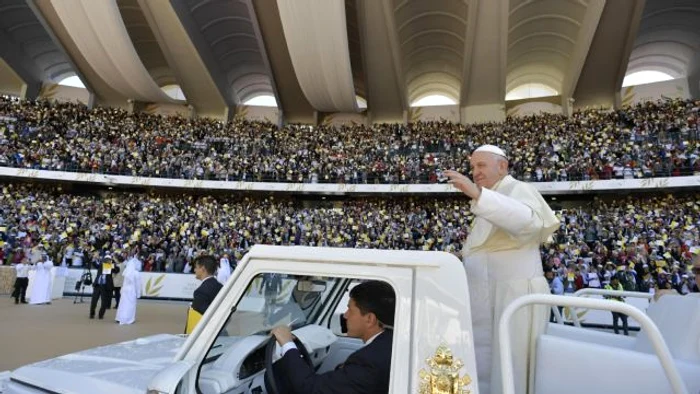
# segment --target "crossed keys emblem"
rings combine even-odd
[[[455,359],[450,349],[445,344],[441,344],[437,349],[433,357],[426,359],[427,368],[421,369],[419,372],[420,381],[419,390],[419,394],[470,394],[471,392],[467,387],[472,381],[468,374],[460,377],[460,371],[464,365],[460,359]]]

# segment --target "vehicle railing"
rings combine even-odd
[[[508,305],[502,314],[498,329],[500,348],[501,375],[503,394],[515,394],[513,367],[511,356],[512,350],[510,332],[511,321],[515,312],[524,307],[534,305],[565,306],[576,308],[582,308],[603,310],[625,314],[638,321],[642,329],[646,333],[668,379],[674,394],[689,394],[686,386],[682,379],[669,350],[658,328],[646,314],[637,308],[622,302],[581,297],[562,296],[543,294],[531,294],[518,298]]]
[[[605,289],[593,288],[585,288],[577,291],[572,295],[578,297],[582,297],[590,295],[595,295],[617,297],[621,297],[640,298],[650,300],[653,298],[653,294],[641,292],[629,291],[622,291]],[[574,326],[581,327],[581,323],[578,317],[577,310],[578,309],[574,308],[571,313]]]

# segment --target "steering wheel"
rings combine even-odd
[[[264,378],[267,394],[285,394],[279,390],[279,381],[274,373],[273,366],[273,355],[277,341],[273,335],[267,342],[265,350],[265,371]],[[311,358],[306,348],[298,338],[294,337],[293,341],[305,362],[313,369],[313,366]]]

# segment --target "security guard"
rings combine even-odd
[[[613,320],[613,326],[615,334],[619,334],[619,330],[618,321],[621,320],[623,325],[624,336],[629,336],[628,325],[628,319],[627,315],[620,313],[616,312],[612,312]],[[620,291],[620,292],[625,291],[617,275],[614,275],[611,279],[610,284],[606,284],[603,289],[607,290]],[[610,299],[615,300],[620,302],[624,302],[624,297],[620,296],[605,296],[606,299]]]

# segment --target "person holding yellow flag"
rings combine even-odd
[[[99,319],[103,319],[106,309],[111,303],[112,295],[114,286],[113,279],[113,275],[119,272],[120,268],[116,265],[110,255],[105,255],[100,263],[94,263],[97,267],[97,273],[96,278],[93,283],[93,290],[90,308],[90,319],[94,319],[98,300],[101,300],[101,304],[98,316]]]
[[[616,312],[612,312],[613,320],[613,327],[615,334],[619,334],[619,320],[623,321],[622,322],[624,334],[625,336],[629,336],[628,325],[628,319],[627,315],[620,313]],[[603,289],[607,290],[620,291],[621,293],[624,289],[619,279],[618,275],[614,275],[611,279],[610,283],[605,285]],[[610,299],[615,300],[620,302],[624,302],[624,296],[605,296],[606,299]]]

